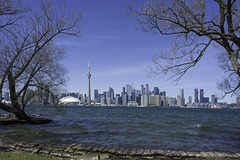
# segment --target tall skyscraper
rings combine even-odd
[[[5,92],[4,98],[6,101],[10,101],[10,99],[9,92]]]
[[[127,84],[126,87],[126,93],[130,96],[132,92],[132,85]]]
[[[114,91],[110,86],[109,89],[109,97],[111,100],[112,102],[114,99]]]
[[[194,101],[195,103],[199,103],[198,94],[198,89],[194,89]]]
[[[188,104],[192,104],[192,97],[190,95],[188,98]]]
[[[144,86],[142,84],[141,87],[141,95],[144,95],[145,94],[144,90]]]
[[[99,103],[100,102],[98,90],[96,88],[94,91],[94,101],[95,103]]]
[[[88,63],[88,75],[87,73],[88,79],[88,97],[87,102],[89,106],[91,103],[91,99],[90,86],[90,76],[91,78],[90,69],[90,63]]]
[[[184,98],[184,89],[181,89],[180,92],[180,97],[183,98]]]
[[[204,90],[202,89],[200,89],[200,103],[204,103]]]
[[[214,104],[216,103],[216,99],[215,95],[211,95],[211,103]]]
[[[149,86],[150,85],[146,84],[145,94],[148,95],[149,95]]]
[[[159,88],[158,87],[154,87],[154,95],[159,95]]]
[[[125,95],[126,94],[125,87],[123,87],[123,95]]]

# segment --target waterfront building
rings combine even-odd
[[[162,92],[160,92],[161,97],[162,96],[165,96],[166,98],[166,92],[164,91]]]
[[[111,106],[112,102],[111,98],[109,98],[111,97],[107,98],[107,105],[110,106]]]
[[[114,99],[114,91],[110,86],[109,89],[109,93],[108,98],[112,99],[110,100],[113,101]]]
[[[126,106],[128,102],[128,94],[124,94],[122,98],[122,102],[124,106]]]
[[[188,99],[188,104],[192,104],[192,96],[189,96]]]
[[[118,105],[116,106],[121,105],[121,100],[120,95],[116,95],[115,101],[115,105]]]
[[[209,97],[203,97],[203,103],[209,103]]]
[[[146,107],[149,106],[149,95],[145,95],[147,94],[141,96],[141,105]]]
[[[214,104],[216,103],[216,99],[215,95],[211,95],[211,103]]]
[[[68,93],[67,96],[73,97],[77,98],[75,93]]]
[[[99,103],[100,102],[98,90],[99,89],[95,89],[94,92],[94,103]]]
[[[10,99],[9,92],[5,92],[4,97],[4,98],[6,101],[10,101]]]
[[[166,96],[161,96],[161,104],[159,105],[163,106],[166,106],[167,104]]]
[[[184,89],[181,89],[180,92],[180,97],[183,98],[184,98]]]
[[[141,94],[137,94],[139,95],[136,97],[136,101],[139,105],[143,105],[141,103]]]
[[[125,95],[126,94],[125,89],[125,87],[123,87],[123,95]]]
[[[154,95],[159,95],[159,88],[158,87],[154,87]]]
[[[88,75],[87,73],[88,81],[88,97],[87,102],[89,106],[91,103],[91,98],[90,85],[90,76],[91,78],[90,69],[90,63],[88,63]]]
[[[135,101],[129,101],[127,104],[127,106],[132,107],[137,107],[138,105],[139,104]]]
[[[70,96],[66,96],[66,97],[61,98],[59,101],[60,104],[69,105],[79,105],[80,104],[80,100],[78,98]]]
[[[79,98],[80,94],[78,91],[76,94],[76,98],[80,99]]]
[[[147,95],[149,95],[149,84],[146,84],[145,93]]]
[[[130,96],[132,92],[132,85],[127,84],[126,87],[126,93]]]
[[[133,92],[132,92],[130,97],[131,97],[129,101],[136,101],[136,94],[134,90]]]
[[[200,103],[204,103],[204,90],[202,89],[200,89]]]
[[[177,105],[177,101],[175,97],[167,97],[167,105],[170,106],[176,106]]]
[[[103,92],[104,97],[106,100],[107,96],[107,92]]]
[[[181,106],[181,102],[182,104],[181,100],[181,96],[179,94],[177,97],[177,106]]]
[[[152,106],[160,106],[160,96],[158,95],[159,96],[155,95],[150,95],[149,98],[149,105]]]
[[[141,85],[141,95],[144,95],[145,94],[145,90],[144,85]]]
[[[83,94],[80,94],[79,97],[80,103],[84,104],[83,103]]]
[[[106,104],[106,100],[104,96],[101,98],[101,106],[105,106]]]
[[[198,94],[198,89],[194,89],[194,101],[195,103],[199,103]]]

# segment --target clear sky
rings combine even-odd
[[[184,88],[186,101],[188,96],[193,96],[195,88],[204,89],[204,97],[210,97],[213,93],[220,97],[223,93],[217,89],[216,82],[220,81],[224,75],[222,71],[218,67],[216,57],[217,51],[214,47],[210,47],[207,51],[206,55],[196,67],[191,69],[180,81],[176,87],[171,81],[165,81],[170,77],[167,75],[160,75],[156,77],[149,78],[146,69],[152,65],[152,55],[168,48],[171,41],[172,37],[161,36],[160,34],[153,36],[147,33],[134,29],[138,24],[134,18],[125,18],[125,14],[124,10],[127,2],[124,0],[58,0],[59,3],[66,3],[69,7],[73,6],[77,9],[81,10],[83,14],[82,26],[81,31],[81,36],[77,38],[70,37],[70,38],[59,39],[56,43],[65,45],[66,57],[63,62],[69,71],[68,75],[69,79],[66,88],[69,92],[79,92],[85,94],[87,93],[88,83],[87,75],[88,69],[88,60],[91,64],[91,86],[92,98],[94,89],[98,89],[100,93],[104,91],[108,91],[109,87],[113,88],[116,94],[121,93],[122,87],[128,84],[132,84],[136,89],[140,89],[140,85],[149,84],[150,91],[155,87],[159,87],[160,91],[166,91],[168,96],[176,96],[180,94],[180,89]],[[228,96],[222,101],[235,102],[235,98]],[[29,1],[25,1],[33,5],[38,5],[38,1]]]

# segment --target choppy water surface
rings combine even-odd
[[[95,144],[107,146],[116,146],[128,148],[141,148],[170,150],[181,151],[210,151],[233,152],[240,152],[240,110],[226,109],[194,109],[172,108],[145,108],[123,107],[90,107],[82,106],[60,107],[62,112],[58,113],[55,109],[51,107],[29,106],[27,111],[31,113],[40,113],[45,115],[43,116],[54,120],[52,123],[40,125],[31,125],[27,124],[0,126],[0,135],[10,139],[64,144],[79,143]]]

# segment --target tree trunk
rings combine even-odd
[[[18,118],[16,119],[22,120],[29,121],[33,118],[29,116],[22,110],[14,112],[14,115]]]

